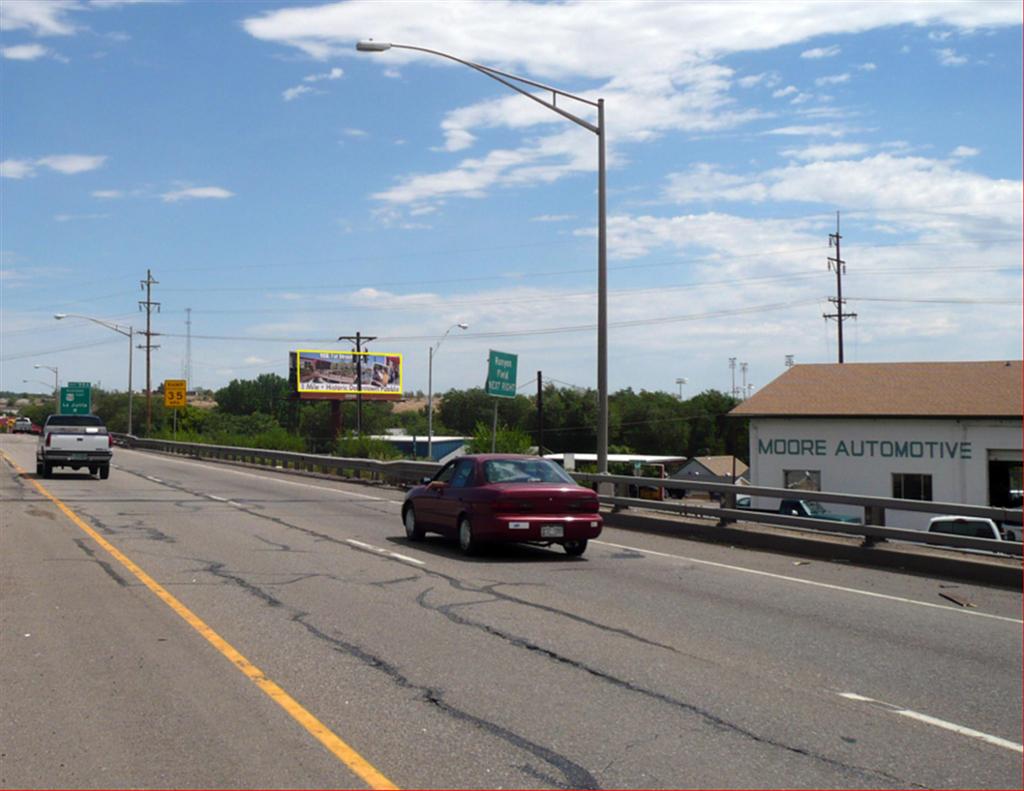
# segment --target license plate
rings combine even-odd
[[[87,454],[83,453],[73,453],[69,456],[71,460],[87,460]]]
[[[540,529],[540,535],[544,538],[560,538],[564,536],[564,529],[562,525],[542,525]]]

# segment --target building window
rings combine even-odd
[[[821,475],[820,470],[784,470],[784,487],[788,489],[793,489],[807,491],[821,491]]]
[[[894,473],[892,477],[893,481],[893,498],[932,501],[932,476],[925,474],[910,474]]]

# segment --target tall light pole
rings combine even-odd
[[[59,373],[58,368],[40,364],[34,364],[33,368],[38,369],[43,368],[52,371],[55,377],[54,382],[55,411],[59,412],[60,387],[59,384]]]
[[[597,464],[599,473],[607,473],[608,429],[607,340],[607,271],[605,145],[604,99],[590,100],[556,88],[435,50],[416,46],[366,40],[357,42],[356,49],[361,52],[382,52],[393,48],[417,51],[445,58],[478,71],[595,134],[598,142],[598,312],[597,387],[598,391]],[[557,106],[556,101],[559,96],[593,107],[598,112],[596,125]],[[510,80],[551,94],[551,100],[547,101],[531,93]]]
[[[128,435],[133,434],[133,396],[132,379],[133,357],[133,337],[134,331],[132,326],[123,327],[111,322],[79,314],[57,313],[53,318],[60,320],[67,318],[77,318],[93,322],[112,330],[127,337],[129,350],[128,361]]]
[[[458,328],[462,330],[468,329],[468,324],[460,322],[450,326],[434,345],[429,348],[428,367],[428,458],[433,459],[432,452],[432,361],[435,354],[439,349],[443,341],[453,329]]]
[[[688,378],[676,378],[675,382],[679,387],[679,399],[681,402],[683,395],[682,390],[684,385],[688,383]]]

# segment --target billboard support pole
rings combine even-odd
[[[362,359],[361,355],[357,355],[356,362],[357,396],[357,436],[361,437],[362,423]],[[362,336],[358,330],[355,336],[339,336],[338,341],[344,340],[355,343],[357,353],[362,351],[361,343],[376,340],[377,336]]]
[[[491,447],[491,453],[494,453],[496,448],[496,434],[497,426],[498,404],[497,400],[495,398],[494,404],[492,424]]]

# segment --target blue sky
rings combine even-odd
[[[1020,358],[1022,338],[1021,5],[1017,2],[640,3],[354,2],[323,4],[14,0],[0,6],[0,82],[4,105],[0,175],[1,388],[44,391],[53,374],[33,364],[59,367],[61,380],[126,387],[125,338],[85,320],[51,318],[60,311],[144,329],[139,282],[150,268],[157,282],[153,382],[182,376],[186,360],[186,309],[191,309],[191,384],[215,388],[269,371],[285,375],[290,348],[347,348],[334,339],[357,332],[378,337],[370,349],[405,354],[405,389],[426,389],[428,346],[459,321],[434,360],[435,389],[482,385],[488,348],[519,354],[519,380],[528,392],[537,370],[560,383],[593,387],[596,381],[596,137],[464,66],[406,51],[355,53],[355,41],[368,37],[440,50],[607,103],[610,387],[679,392],[731,388],[729,357],[747,363],[747,382],[756,389],[782,373],[786,354],[800,363],[836,361],[836,325],[823,319],[835,290],[828,240],[840,211],[846,309],[858,315],[844,325],[849,362]],[[136,387],[144,379],[142,352],[136,354]]]

